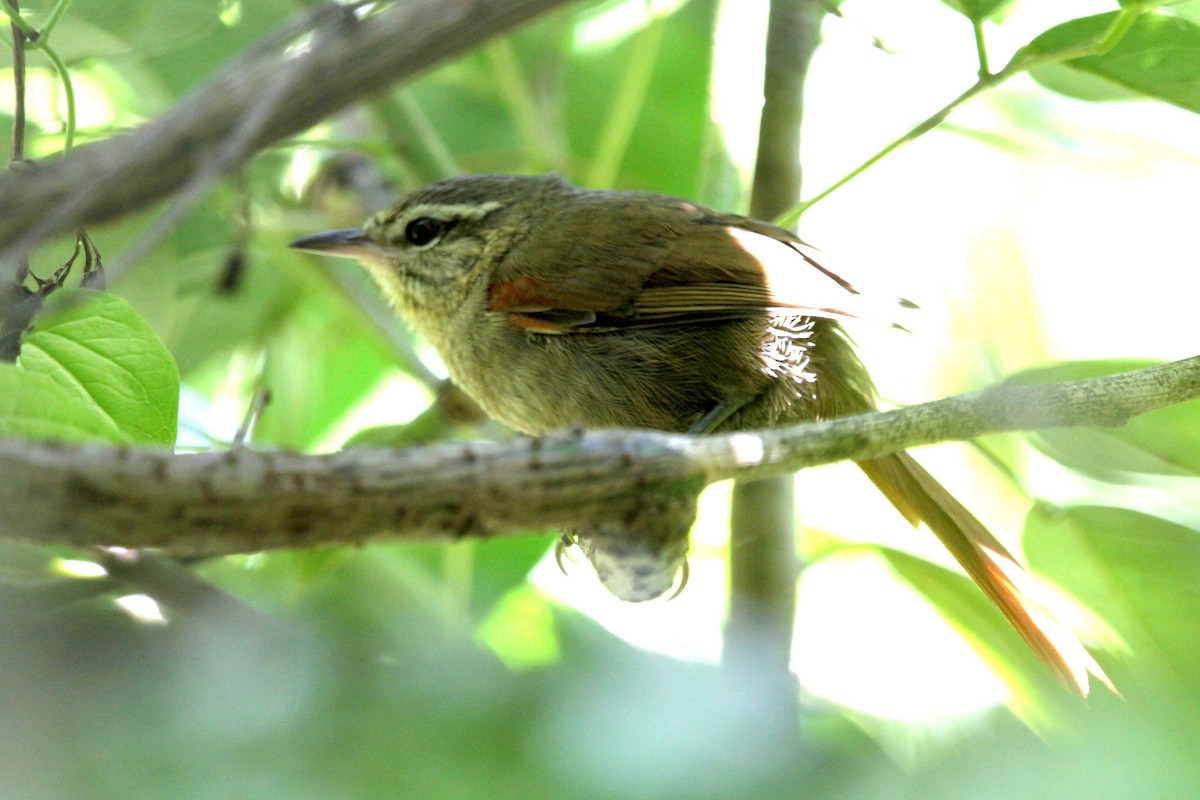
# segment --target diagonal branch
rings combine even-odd
[[[52,235],[111,218],[147,205],[177,190],[212,158],[242,119],[252,112],[264,115],[243,148],[222,168],[234,169],[259,148],[306,129],[328,115],[566,2],[562,0],[412,0],[389,5],[360,19],[346,7],[325,6],[247,55],[158,119],[122,136],[75,149],[70,155],[23,172],[0,175],[0,250],[11,260]],[[261,109],[263,86],[281,86],[280,73],[290,74],[285,88],[265,112]]]
[[[246,451],[181,455],[105,445],[67,445],[0,439],[0,536],[77,546],[157,547],[176,554],[220,554],[389,539],[424,539],[496,536],[628,518],[647,509],[679,504],[672,501],[718,479],[767,477],[840,460],[861,460],[912,447],[999,432],[1057,427],[1118,425],[1138,414],[1200,396],[1200,355],[1185,360],[1090,380],[1031,386],[999,385],[983,391],[907,408],[755,433],[699,436],[620,430],[573,433],[495,443],[457,444],[401,450],[363,449],[322,456]]]

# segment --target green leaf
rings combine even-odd
[[[1064,692],[1046,666],[1042,664],[996,607],[968,577],[902,551],[882,547],[878,550],[896,573],[929,601],[1006,683],[1012,690],[1016,709],[1030,724],[1045,723],[1053,717],[1046,710],[1062,706]]]
[[[1192,23],[1200,24],[1200,0],[1179,0],[1176,2],[1171,3],[1171,13],[1175,16],[1190,20]]]
[[[100,27],[89,23],[73,14],[67,13],[61,20],[53,32],[52,41],[53,47],[69,65],[87,58],[104,58],[125,54],[130,49],[126,43]],[[44,20],[44,15],[38,14],[27,17],[36,25],[40,25]]]
[[[1200,697],[1200,627],[1195,623],[1200,616],[1200,531],[1135,511],[1103,506],[1079,506],[1063,509],[1041,504],[1029,513],[1023,539],[1030,564],[1101,616],[1117,632],[1129,649],[1128,663],[1104,666],[1120,690],[1132,701],[1131,691],[1168,699]]]
[[[73,0],[68,16],[86,21],[126,43],[140,55],[169,52],[187,43],[201,39],[219,29],[220,3],[215,0]]]
[[[254,434],[259,440],[294,449],[310,448],[394,367],[389,355],[373,337],[366,336],[362,316],[336,302],[329,296],[306,295],[267,343],[262,379],[273,397],[260,418]]]
[[[480,89],[490,83],[485,59],[477,52],[464,59],[437,70],[426,79],[405,90],[423,113],[427,115],[447,149],[470,171],[493,169],[497,153],[501,154],[502,163],[511,164],[515,161],[518,144],[508,115],[499,98]],[[415,142],[398,155],[410,161],[409,167],[416,170],[421,181],[445,177],[431,160],[427,147],[395,102],[379,104],[377,109],[397,136]],[[466,128],[457,122],[463,119],[472,119],[472,126]]]
[[[280,254],[278,263],[273,262],[271,253],[254,247],[246,255],[245,267],[238,285],[230,291],[221,292],[216,288],[230,252],[228,246],[198,252],[181,260],[177,268],[186,271],[193,289],[183,291],[177,300],[176,319],[167,338],[181,371],[191,383],[194,373],[213,359],[227,362],[230,351],[260,344],[275,333],[293,310],[301,294],[301,288],[286,268],[288,262],[295,263],[288,255]]]
[[[996,15],[1006,7],[1011,4],[1012,0],[943,0],[944,3],[973,21],[983,21]]]
[[[473,549],[474,565],[470,604],[473,618],[481,620],[489,614],[498,601],[514,588],[524,585],[528,575],[558,538],[560,534],[534,534],[525,536],[489,539],[475,544]]]
[[[206,579],[257,607],[265,609],[283,609],[292,605],[315,585],[337,571],[346,560],[353,557],[359,552],[358,548],[333,546],[310,549],[270,551],[248,555],[237,555],[207,560],[196,564],[196,571]]]
[[[450,428],[438,406],[432,405],[407,424],[374,426],[359,430],[343,443],[342,449],[361,447],[390,447],[399,448],[445,440],[449,434]]]
[[[140,55],[150,55],[141,63],[175,94],[181,95],[230,63],[232,59],[250,49],[295,14],[299,4],[291,0],[239,0],[236,4],[238,12],[236,20],[221,20],[222,5],[227,7],[235,3],[213,0],[141,0],[149,7],[141,16],[141,25],[134,40]]]
[[[700,180],[709,153],[708,88],[712,65],[711,40],[715,2],[689,2],[673,13],[662,34],[646,98],[622,160],[618,182],[624,187],[651,190],[687,197],[697,197],[701,189]],[[572,152],[589,160],[601,152],[608,118],[619,110],[613,106],[626,100],[616,95],[634,42],[629,40],[611,50],[579,56],[565,64],[563,93],[567,132]],[[576,174],[587,174],[586,166]]]
[[[523,585],[504,595],[491,612],[477,627],[476,634],[480,641],[488,645],[511,671],[519,671],[548,666],[560,660],[561,654],[551,600],[531,585]]]
[[[25,339],[17,365],[26,372],[49,381],[59,389],[55,409],[47,414],[61,414],[59,425],[84,425],[87,431],[104,431],[93,421],[77,421],[80,407],[89,406],[132,443],[173,446],[176,436],[179,389],[179,379],[174,360],[159,339],[127,302],[112,294],[85,289],[58,290],[48,298],[41,316]],[[30,382],[26,388],[51,401],[44,383]],[[90,420],[94,415],[90,413],[78,420]]]
[[[1149,12],[1139,17],[1116,45],[1107,53],[1075,59],[1030,70],[1034,78],[1055,91],[1086,100],[1128,99],[1132,94],[1156,99],[1200,113],[1200,27],[1183,18]],[[1037,36],[1025,49],[1026,54],[1034,56],[1060,53],[1091,44],[1104,35],[1115,19],[1117,12],[1070,20]]]
[[[0,436],[69,442],[100,441],[127,443],[131,440],[93,402],[62,386],[46,375],[36,373],[11,364],[0,364]]]
[[[363,549],[357,559],[393,576],[399,586],[412,593],[412,600],[422,600],[440,608],[455,607],[466,613],[463,622],[480,623],[489,615],[497,602],[511,590],[525,584],[528,573],[542,559],[559,534],[535,533],[526,536],[497,538],[477,542],[441,543],[405,542],[392,545],[378,545]]]
[[[1066,466],[1094,477],[1115,482],[1129,482],[1131,472],[1165,475],[1200,475],[1200,400],[1192,400],[1137,416],[1121,427],[1052,429],[1029,434],[1030,441],[1040,450]],[[1066,363],[1023,371],[1010,377],[1007,382],[1022,385],[1086,379],[1147,367],[1160,362],[1137,360],[1096,360]]]

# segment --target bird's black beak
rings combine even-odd
[[[380,257],[383,253],[379,245],[367,237],[361,228],[329,231],[302,237],[291,242],[288,247],[328,255],[361,258]]]

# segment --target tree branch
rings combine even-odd
[[[25,171],[0,175],[0,250],[8,262],[52,235],[116,217],[169,195],[210,162],[247,114],[263,114],[242,148],[221,167],[226,171],[236,168],[261,147],[304,130],[330,114],[566,2],[562,0],[408,0],[360,18],[344,6],[321,7],[297,24],[289,25],[161,117],[125,135],[75,149],[70,155]],[[282,87],[275,102],[263,111],[263,87]],[[303,36],[317,32],[307,43]]]
[[[0,439],[0,536],[77,546],[157,547],[178,555],[221,554],[389,539],[421,539],[503,535],[633,518],[649,509],[688,505],[701,486],[721,479],[767,477],[840,460],[860,460],[918,446],[1000,432],[1056,427],[1120,425],[1132,416],[1200,396],[1199,357],[1090,380],[1034,386],[1005,385],[918,406],[754,433],[701,436],[618,430],[572,433],[494,443],[456,444],[402,450],[366,449],[319,456],[253,451],[175,455],[166,452],[91,444],[77,446]]]
[[[760,678],[775,683],[783,702],[799,704],[790,667],[799,563],[796,555],[794,481],[790,474],[767,479],[737,481],[733,491],[731,519],[729,619],[726,623],[723,660],[728,665],[752,669]],[[764,104],[761,116],[750,215],[763,220],[778,216],[798,200],[801,183],[800,150],[804,87],[810,63],[818,43],[824,7],[813,0],[771,0],[764,73]],[[789,717],[798,722],[798,713]]]

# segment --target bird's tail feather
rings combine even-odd
[[[1031,594],[1034,581],[1012,554],[955,498],[905,451],[857,463],[873,483],[910,522],[924,521],[973,580],[995,604],[1031,648],[1063,681],[1082,695],[1088,694],[1089,673],[1111,688],[1111,684],[1100,667],[1067,626],[1058,620],[1048,607]]]

